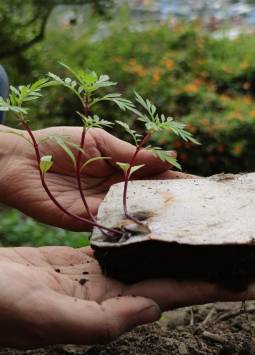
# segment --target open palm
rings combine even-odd
[[[5,169],[6,173],[4,184],[6,185],[6,203],[45,223],[73,230],[85,230],[90,229],[91,225],[73,219],[63,213],[50,201],[41,184],[33,147],[21,138],[17,138],[17,143]],[[123,180],[122,173],[115,163],[116,161],[129,162],[134,152],[135,147],[119,139],[100,129],[90,129],[86,137],[84,161],[97,156],[105,156],[111,158],[107,160],[101,160],[93,162],[82,171],[82,186],[91,211],[95,216],[102,200],[112,184]],[[53,155],[54,167],[47,173],[46,181],[54,197],[70,212],[85,218],[88,217],[84,208],[77,186],[74,167],[71,160],[59,145],[50,140],[43,141],[45,137],[54,135],[67,136],[75,145],[80,143],[81,129],[76,127],[55,127],[34,132],[40,144],[40,148],[42,155]],[[180,177],[186,177],[186,175],[170,171],[168,164],[162,162],[147,151],[140,151],[137,160],[137,164],[146,164],[137,177],[142,178],[160,178],[164,179]]]
[[[240,300],[244,297],[254,298],[254,286],[250,286],[249,293],[232,292],[224,290],[214,284],[195,281],[178,281],[171,279],[149,280],[130,285],[125,285],[120,282],[103,276],[90,248],[73,249],[66,247],[50,247],[34,248],[22,247],[20,248],[0,248],[0,311],[1,315],[0,324],[1,331],[0,338],[0,345],[4,346],[9,345],[20,347],[28,347],[58,343],[93,344],[107,342],[138,325],[154,321],[160,317],[160,309],[165,310],[180,306],[223,300]]]

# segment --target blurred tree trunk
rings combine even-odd
[[[32,0],[14,0],[8,1],[0,2],[0,11],[1,15],[0,20],[0,26],[1,30],[0,35],[0,60],[12,56],[17,55],[39,42],[44,38],[48,20],[54,8],[59,5],[81,5],[90,4],[96,13],[102,16],[106,16],[108,8],[113,4],[113,0],[46,0],[42,1]]]

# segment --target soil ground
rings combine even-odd
[[[246,355],[255,354],[255,302],[246,302],[246,312],[243,311],[240,303],[220,303],[201,306],[183,308],[166,313],[164,315],[160,321],[151,325],[139,327],[108,345],[94,346],[55,345],[50,347],[31,350],[0,349],[0,355],[43,355],[47,354],[58,355],[68,354],[87,355],[176,355],[187,355],[198,354],[205,355],[209,354],[232,355]]]

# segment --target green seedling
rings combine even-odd
[[[90,210],[86,197],[82,188],[81,179],[81,174],[84,168],[96,160],[111,159],[110,157],[95,156],[82,164],[82,158],[85,153],[85,149],[86,135],[89,129],[98,128],[111,128],[115,123],[121,126],[131,137],[136,148],[130,162],[116,162],[116,164],[123,172],[124,177],[123,206],[125,216],[140,225],[144,223],[128,213],[127,200],[128,184],[133,174],[144,167],[144,165],[136,165],[137,157],[139,153],[142,149],[146,149],[163,161],[169,163],[176,168],[181,169],[180,165],[174,157],[170,156],[168,152],[164,151],[159,147],[153,147],[147,144],[153,135],[158,132],[169,130],[184,140],[197,144],[198,143],[186,129],[184,124],[173,120],[171,117],[167,117],[163,114],[159,114],[157,108],[147,99],[143,99],[139,94],[135,92],[135,97],[136,103],[140,105],[144,112],[140,112],[133,102],[122,97],[120,93],[108,93],[100,96],[98,93],[102,89],[112,87],[116,85],[107,75],[102,75],[98,76],[95,72],[91,71],[76,70],[63,63],[60,63],[69,73],[71,77],[62,78],[52,73],[48,73],[47,77],[39,80],[32,84],[20,86],[16,88],[11,85],[9,98],[5,100],[0,96],[0,111],[11,111],[17,118],[19,122],[27,132],[28,136],[14,131],[9,132],[20,135],[28,142],[33,145],[40,175],[41,183],[49,198],[62,212],[73,218],[89,223],[93,226],[99,228],[103,234],[110,238],[117,235],[120,236],[125,232],[114,228],[109,228],[99,224]],[[58,85],[63,86],[77,96],[81,104],[82,111],[77,111],[77,116],[82,122],[82,131],[79,146],[68,140],[68,137],[58,136],[50,136],[38,141],[31,129],[27,118],[30,111],[28,105],[30,101],[39,100],[42,96],[42,90],[48,87]],[[42,156],[40,150],[40,144],[46,139],[54,140],[64,151],[73,164],[80,196],[83,202],[88,218],[83,218],[73,214],[60,204],[52,194],[47,184],[46,176],[54,164],[54,162],[51,155]],[[122,110],[127,110],[141,122],[143,126],[143,135],[139,134],[126,123],[121,121],[111,122],[101,118],[92,111],[97,103],[109,101],[114,103]]]
[[[118,166],[123,170],[124,176],[123,206],[124,212],[127,218],[131,219],[137,223],[141,224],[143,223],[128,213],[127,204],[127,195],[128,183],[133,173],[143,167],[143,165],[136,166],[135,163],[137,156],[142,148],[149,150],[157,157],[163,161],[169,163],[176,168],[181,169],[181,167],[176,158],[172,157],[167,151],[163,151],[160,147],[145,146],[155,133],[167,130],[172,132],[186,141],[190,141],[195,144],[199,143],[193,138],[191,134],[185,130],[185,124],[180,122],[174,121],[172,117],[167,117],[163,114],[159,114],[157,108],[148,99],[144,100],[139,94],[135,92],[135,96],[136,102],[140,104],[146,113],[142,113],[135,108],[129,108],[137,117],[138,121],[142,122],[144,129],[144,134],[142,136],[128,126],[128,124],[120,121],[116,121],[117,124],[121,125],[132,138],[136,148],[133,156],[128,164],[118,163]]]

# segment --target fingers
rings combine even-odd
[[[52,294],[48,304],[47,310],[49,317],[45,319],[47,328],[45,333],[45,337],[43,344],[61,343],[84,344],[96,344],[109,342],[115,338],[139,325],[152,322],[158,320],[161,313],[159,307],[152,301],[148,299],[140,297],[119,297],[108,300],[100,304],[92,301],[84,301],[66,296],[56,297],[56,294]]]
[[[179,281],[172,279],[164,279],[160,280],[154,280],[144,281],[127,287],[123,294],[132,294],[152,298],[164,311],[179,307],[192,305],[203,304],[220,301],[241,301],[245,299],[253,299],[255,295],[255,286],[251,285],[249,288],[249,292],[245,291],[240,291],[225,289],[217,284],[200,281]]]
[[[130,162],[135,151],[136,147],[128,143],[117,138],[103,130],[94,130],[93,133],[98,144],[99,149],[102,153],[102,155],[111,157],[112,159],[111,163],[120,162]],[[142,177],[154,175],[168,170],[172,166],[166,162],[162,162],[159,158],[155,157],[152,153],[148,151],[143,149],[139,153],[136,160],[136,165],[146,164],[137,176]],[[173,151],[168,153],[175,158],[176,153]]]

